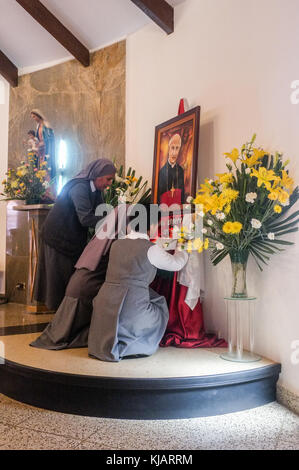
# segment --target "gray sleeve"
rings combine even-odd
[[[70,191],[69,194],[73,202],[80,222],[83,227],[95,227],[96,225],[102,217],[95,216],[95,212],[90,199],[90,192],[87,186],[84,184],[77,183]]]

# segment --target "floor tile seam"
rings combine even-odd
[[[20,428],[24,430],[34,431],[40,433],[57,436],[60,437],[65,437],[69,439],[74,439],[78,441],[85,440],[89,439],[91,436],[92,435],[97,433],[99,431],[91,432],[93,433],[89,436],[82,439],[74,437],[69,435],[52,432],[46,431],[37,430],[36,428],[27,426],[24,427],[20,426],[20,422],[19,424],[15,424],[14,426]],[[24,419],[21,424],[23,424],[25,421]],[[30,418],[29,416],[26,420],[27,422],[27,419],[29,420]],[[75,416],[77,415],[72,415]]]
[[[44,431],[38,431],[35,429],[29,428],[25,428],[18,425],[14,425],[9,427],[14,428],[15,431],[19,431],[17,430],[20,429],[28,431],[35,431],[36,433],[49,435],[50,436],[61,437],[66,438],[69,440],[77,441],[76,442],[76,446],[79,442],[80,445],[81,440],[77,438],[59,434],[51,433]],[[6,445],[6,442],[5,444],[1,444],[0,442],[0,448]]]

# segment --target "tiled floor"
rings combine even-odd
[[[263,449],[271,450],[280,449],[299,450],[299,417],[276,402],[247,411],[211,417],[177,420],[145,421],[108,419],[77,416],[53,412],[25,405],[0,395],[0,450],[34,449],[105,450],[159,450],[244,449],[254,450]]]
[[[28,313],[26,310],[26,306],[24,305],[13,303],[8,303],[6,304],[0,304],[0,327],[9,327],[18,325],[28,325],[40,323],[44,323],[49,322],[53,318],[53,314],[38,314]]]

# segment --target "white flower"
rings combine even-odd
[[[212,226],[213,224],[213,222],[210,218],[207,222],[209,226]]]
[[[251,224],[253,228],[258,229],[260,228],[262,224],[261,223],[258,219],[253,219],[255,218],[251,219]]]
[[[216,218],[219,220],[224,220],[226,217],[225,213],[221,212],[216,214]]]
[[[271,232],[267,234],[268,239],[270,240],[274,240],[275,238],[275,234]]]
[[[214,182],[213,181],[212,179],[209,179],[208,182],[210,185]]]
[[[246,174],[250,174],[251,172],[251,168],[246,168],[245,171]]]
[[[216,248],[217,250],[221,250],[225,247],[224,246],[222,243],[218,242],[216,244]]]
[[[118,199],[118,202],[121,203],[126,203],[126,199],[127,199],[125,195],[120,195]]]
[[[207,229],[205,228],[204,228],[200,231],[204,234],[207,233]]]
[[[256,198],[257,198],[257,193],[254,193],[250,192],[252,193],[247,193],[245,197],[246,202],[250,203],[254,203]]]
[[[191,204],[193,200],[194,199],[190,196],[189,195],[186,201],[188,204]]]
[[[290,202],[288,198],[287,201],[284,203],[282,203],[282,206],[287,206],[291,203]]]

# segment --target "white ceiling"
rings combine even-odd
[[[145,14],[129,0],[40,0],[89,50],[97,49],[117,41],[136,31],[152,21]],[[0,0],[0,49],[21,71],[30,68],[70,58],[70,54],[20,6],[15,0]],[[167,0],[173,7],[186,0]],[[160,28],[161,34],[165,34]]]

